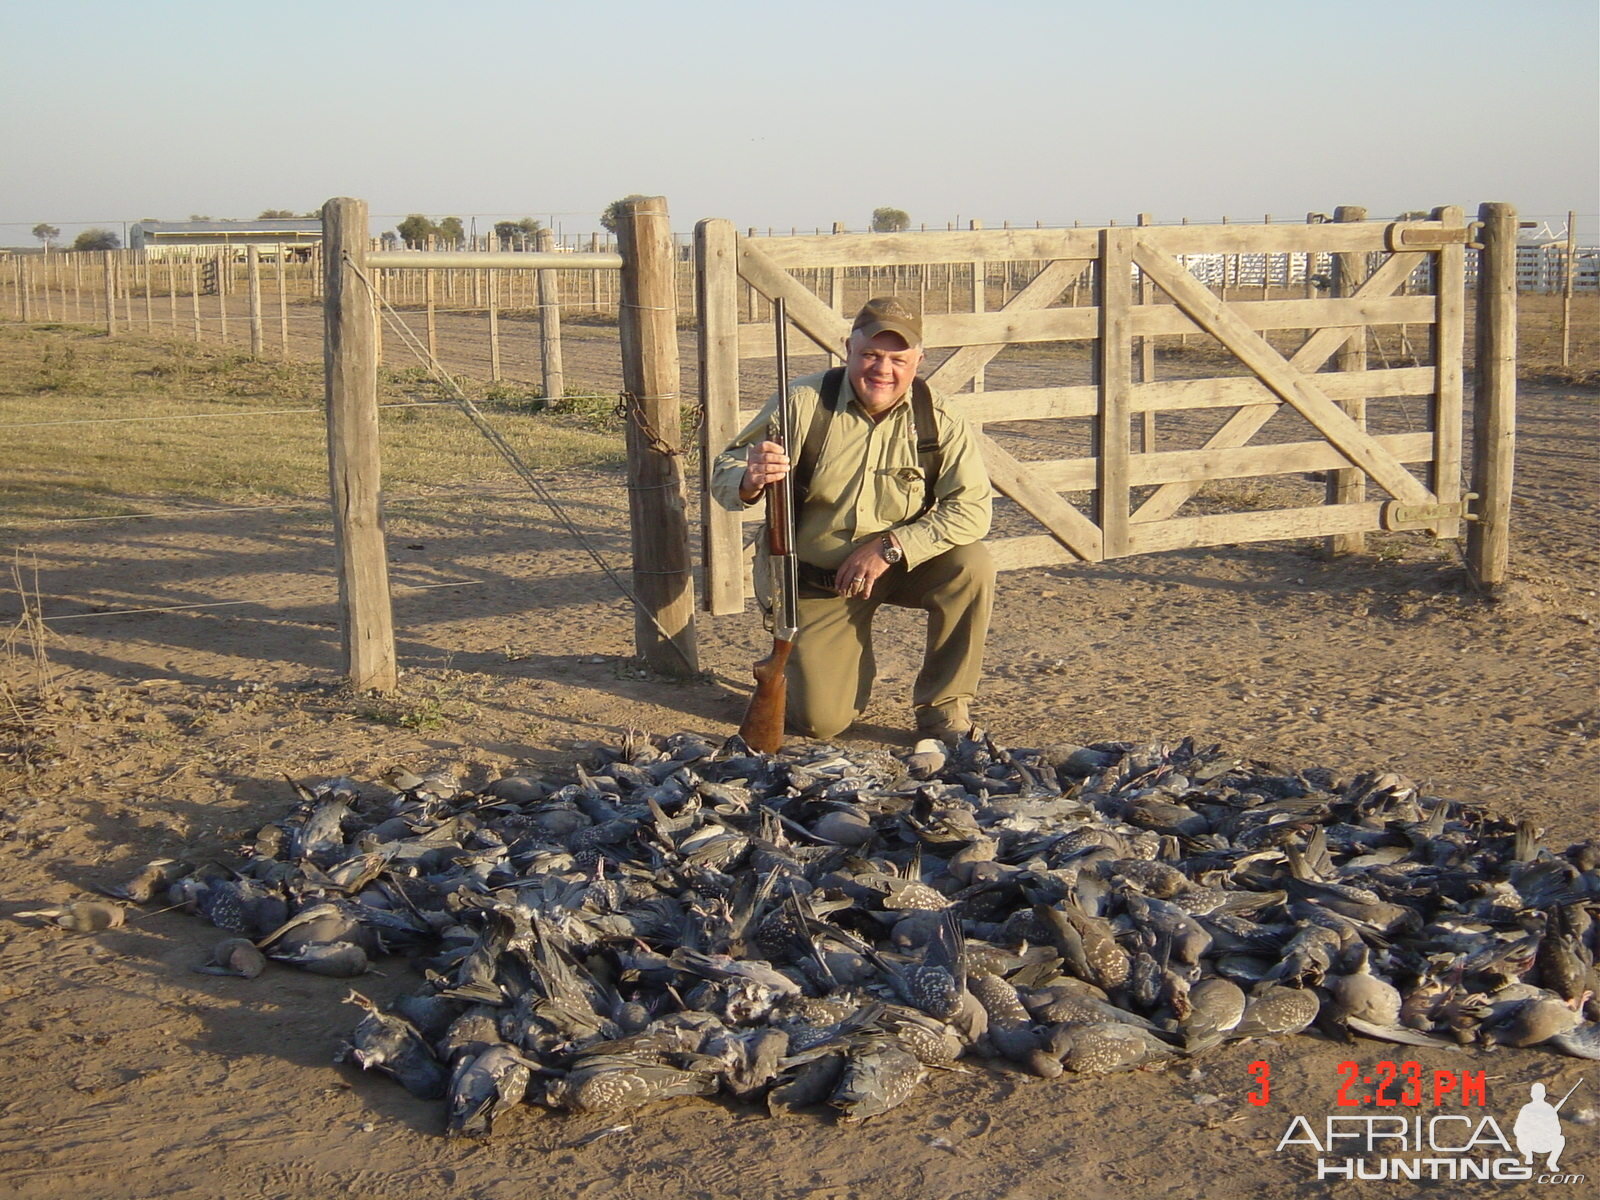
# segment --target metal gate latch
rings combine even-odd
[[[1468,502],[1478,498],[1478,493],[1464,493],[1460,502],[1414,504],[1391,500],[1384,504],[1381,516],[1383,528],[1390,531],[1423,528],[1443,521],[1460,520],[1474,521],[1478,519],[1477,515],[1469,511]]]

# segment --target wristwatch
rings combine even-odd
[[[904,557],[904,551],[897,546],[891,536],[885,532],[881,540],[881,553],[886,563],[893,565],[902,561]]]

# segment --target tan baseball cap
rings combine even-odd
[[[869,299],[857,314],[852,326],[852,333],[860,331],[870,338],[884,332],[892,332],[903,338],[909,347],[920,347],[923,340],[921,317],[897,297],[889,296]]]

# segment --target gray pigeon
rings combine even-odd
[[[214,947],[210,961],[194,969],[200,973],[241,977],[247,979],[254,979],[264,971],[267,959],[249,939],[235,937],[222,940]]]
[[[926,1069],[918,1058],[892,1038],[867,1039],[852,1052],[829,1103],[841,1111],[841,1121],[853,1123],[884,1113],[904,1102],[926,1077]]]
[[[1245,993],[1236,983],[1218,976],[1209,976],[1192,985],[1188,993],[1190,1008],[1188,1015],[1179,1025],[1186,1054],[1194,1054],[1220,1042],[1237,1027],[1244,1014],[1247,1004]]]
[[[440,1099],[446,1094],[447,1074],[418,1030],[403,1018],[381,1011],[377,1004],[353,990],[345,1000],[364,1009],[366,1014],[353,1031],[349,1040],[336,1055],[335,1062],[353,1061],[364,1070],[378,1069],[390,1075],[421,1099]]]
[[[533,1072],[539,1065],[525,1058],[512,1047],[503,1043],[495,1043],[475,1055],[463,1055],[456,1065],[448,1084],[446,1137],[486,1137],[495,1119],[506,1110],[520,1104]]]
[[[1052,1035],[1051,1048],[1068,1072],[1100,1075],[1139,1067],[1171,1058],[1177,1052],[1150,1031],[1135,1025],[1107,1022],[1085,1025],[1058,1026]]]
[[[1239,1021],[1230,1034],[1231,1039],[1276,1037],[1302,1032],[1315,1019],[1320,1009],[1320,1000],[1312,990],[1269,984],[1257,991],[1251,996]]]

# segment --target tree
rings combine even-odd
[[[439,223],[436,234],[445,242],[449,244],[459,244],[465,240],[465,231],[461,218],[454,216],[448,216]]]
[[[880,207],[873,210],[871,228],[873,232],[886,233],[907,231],[910,225],[910,217],[905,211],[891,207]]]
[[[297,214],[289,210],[283,209],[268,209],[262,211],[257,218],[258,220],[277,219],[292,219],[296,218]]]
[[[50,224],[41,222],[32,228],[32,236],[41,241],[47,249],[51,248],[55,239],[60,236],[60,229]]]
[[[609,233],[616,234],[625,206],[631,202],[648,198],[645,194],[637,193],[633,193],[612,202],[600,215],[600,223]]]
[[[428,238],[439,234],[440,230],[429,218],[421,214],[410,214],[396,226],[396,230],[405,243],[412,248],[421,248],[425,246]]]
[[[73,251],[101,251],[118,249],[121,243],[119,235],[111,231],[98,228],[93,228],[82,231],[73,242]]]
[[[516,221],[503,221],[495,223],[494,230],[496,238],[503,244],[510,246],[518,245],[520,239],[525,239],[526,243],[532,244],[542,226],[538,220],[531,218],[523,218]]]
[[[215,219],[209,215],[191,213],[188,218],[190,222],[209,221]]]

